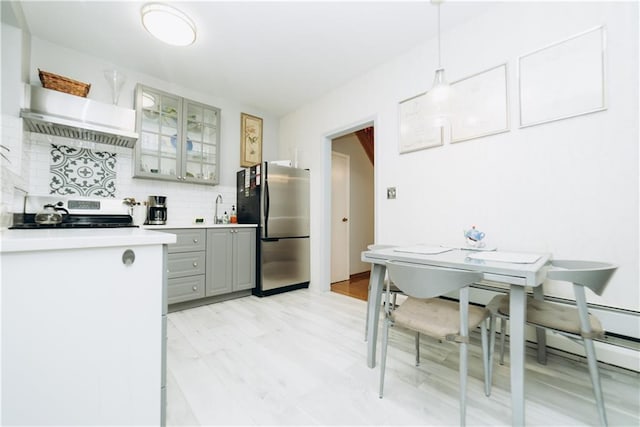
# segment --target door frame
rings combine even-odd
[[[324,143],[322,147],[322,173],[323,179],[322,186],[323,190],[322,194],[322,198],[325,202],[323,207],[321,219],[323,223],[322,229],[324,236],[331,236],[331,173],[332,163],[331,159],[332,143],[333,140],[346,135],[371,126],[374,128],[374,141],[378,141],[377,116],[370,116],[353,123],[325,133],[324,138]],[[322,239],[321,257],[322,263],[320,267],[320,286],[316,289],[321,292],[330,291],[331,273],[331,237]],[[377,181],[376,165],[374,165],[374,237],[377,236],[378,225],[375,206],[377,206],[378,199],[376,195],[378,186]],[[374,158],[379,147],[375,143],[374,150]]]

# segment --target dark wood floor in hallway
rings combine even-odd
[[[366,301],[368,297],[368,290],[370,273],[369,271],[352,275],[351,275],[349,280],[338,282],[331,284],[331,291]]]

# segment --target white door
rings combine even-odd
[[[349,168],[350,157],[340,153],[332,152],[332,189],[331,228],[332,232],[331,249],[331,283],[347,280],[349,279],[349,192],[350,181]]]

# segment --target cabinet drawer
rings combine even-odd
[[[200,275],[198,276],[194,276],[171,279],[168,279],[168,304],[176,303],[205,297],[205,275]]]
[[[204,251],[206,247],[206,229],[169,229],[165,231],[176,235],[177,239],[176,243],[168,245],[168,252],[173,253],[197,251]]]
[[[173,278],[205,274],[205,252],[186,252],[182,253],[173,253],[168,256],[168,278],[172,279]]]

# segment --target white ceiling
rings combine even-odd
[[[106,60],[113,63],[180,85],[239,102],[278,116],[285,114],[362,74],[374,67],[406,52],[436,35],[437,8],[427,1],[288,1],[282,2],[252,1],[178,1],[166,2],[179,8],[193,19],[198,29],[197,41],[189,47],[174,47],[165,45],[146,33],[141,24],[139,12],[145,1],[40,1],[24,0],[19,3],[28,30],[35,36]],[[441,6],[441,21],[444,30],[486,10],[490,3],[448,1]]]

